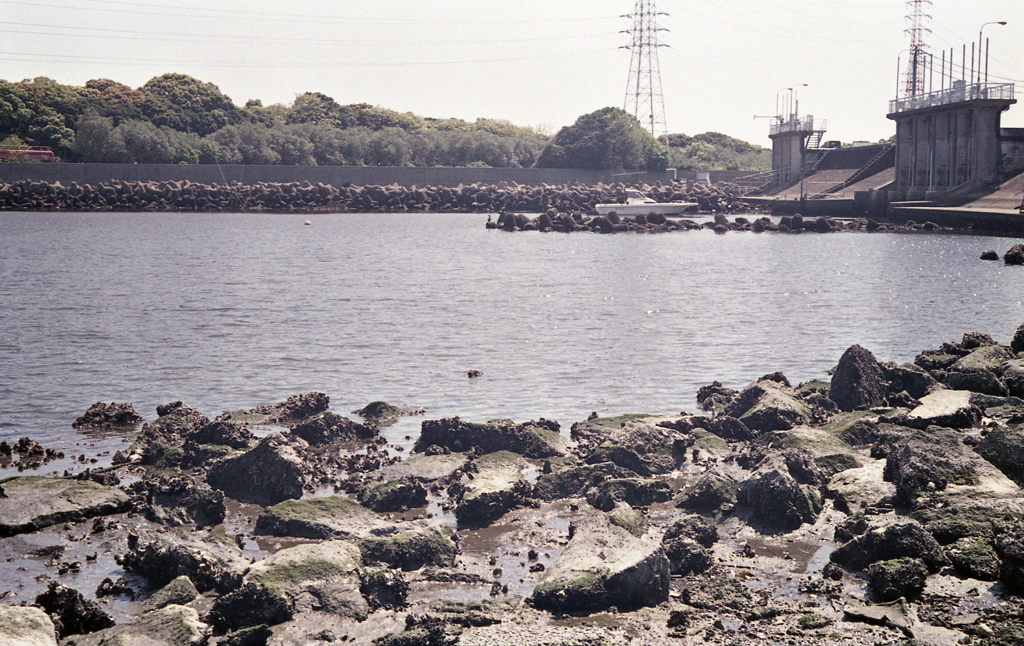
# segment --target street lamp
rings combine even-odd
[[[981,66],[980,62],[981,54],[981,50],[983,42],[982,37],[982,32],[985,26],[995,24],[1004,26],[1008,23],[1005,21],[991,21],[989,22],[983,23],[979,29],[979,35],[978,44],[979,50],[978,55],[979,59],[978,72],[978,83],[981,84]],[[985,62],[985,82],[987,85],[988,79],[988,57],[986,53]]]

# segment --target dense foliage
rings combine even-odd
[[[664,170],[668,165],[667,152],[639,122],[636,118],[619,108],[608,107],[579,117],[573,125],[562,128],[543,152],[537,166],[551,168]]]
[[[659,138],[659,142],[668,148],[669,165],[682,170],[767,170],[771,168],[771,150],[716,132],[709,132],[692,136],[681,134],[668,134]]]
[[[152,79],[137,90],[109,79],[91,79],[83,87],[64,85],[44,76],[15,83],[0,80],[0,145],[35,145],[52,147],[60,159],[73,162],[327,165],[539,167],[599,169],[662,169],[670,165],[686,169],[710,169],[743,162],[755,163],[759,148],[714,132],[689,138],[678,134],[660,144],[631,116],[619,108],[606,108],[580,117],[574,125],[563,129],[553,138],[537,130],[494,119],[435,119],[364,104],[343,105],[318,91],[300,94],[290,106],[269,105],[253,99],[240,108],[214,84],[172,72]]]

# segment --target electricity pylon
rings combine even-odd
[[[632,114],[656,137],[667,133],[658,52],[658,48],[668,46],[660,42],[658,32],[666,30],[657,26],[657,16],[668,15],[657,11],[654,0],[636,0],[634,11],[622,17],[634,19],[632,28],[623,32],[631,35],[631,44],[622,47],[631,50],[631,60],[626,92],[624,109]]]

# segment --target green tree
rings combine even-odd
[[[664,170],[668,160],[666,151],[640,124],[638,120],[620,108],[608,107],[579,117],[573,125],[562,128],[543,152],[537,162],[538,167],[594,169],[631,169]]]
[[[231,124],[238,124],[241,120],[241,112],[225,94],[214,84],[200,81],[187,75],[175,73],[169,73],[151,79],[139,89],[144,95],[142,110],[146,117],[156,126],[166,126],[178,131],[205,136]]]

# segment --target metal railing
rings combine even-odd
[[[961,82],[954,82],[953,87],[929,93],[897,99],[889,102],[889,113],[893,114],[906,111],[975,100],[1014,100],[1014,83],[982,83],[968,84]]]
[[[793,116],[788,120],[770,125],[770,135],[774,135],[787,132],[803,132],[815,130],[813,116],[809,115],[803,118]],[[822,124],[818,129],[823,130],[825,126]]]

